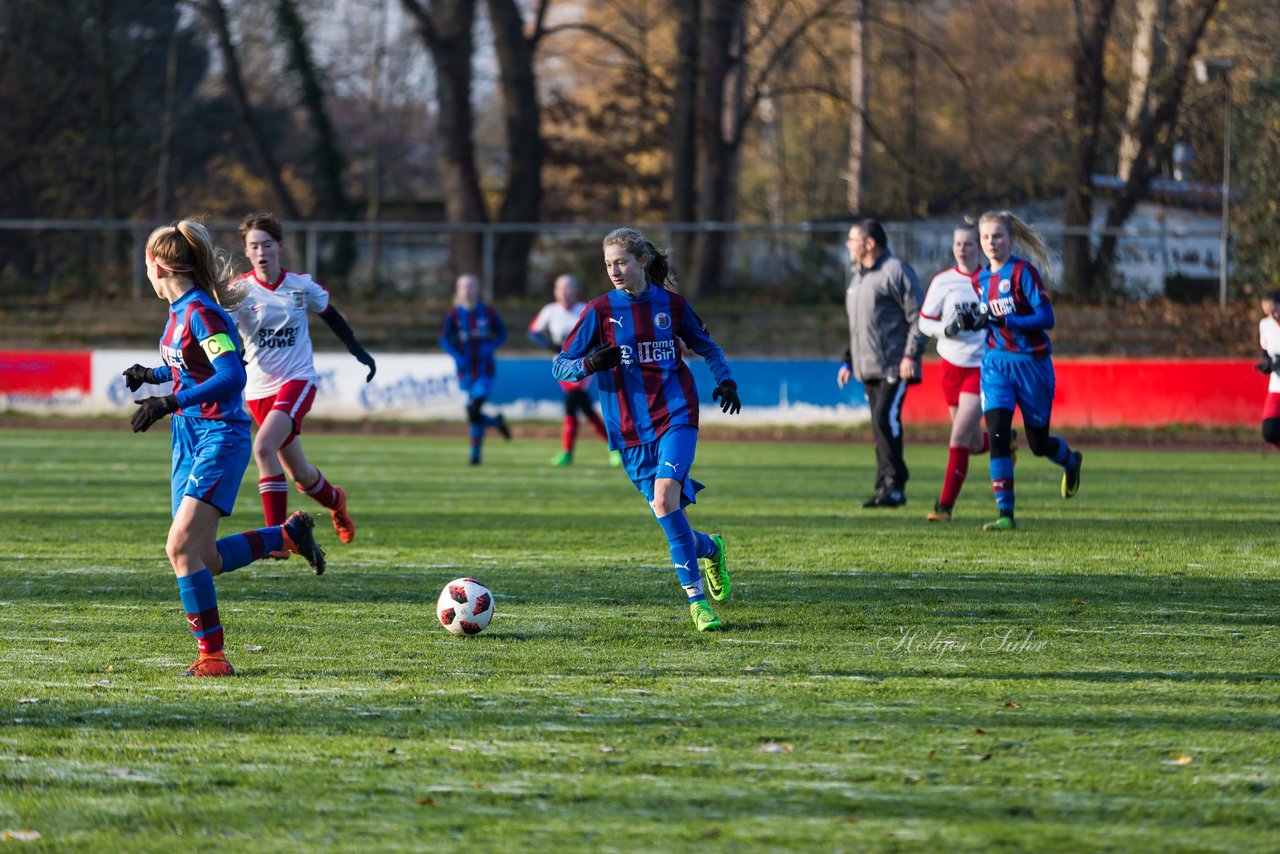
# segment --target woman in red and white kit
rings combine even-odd
[[[977,224],[966,224],[954,229],[952,248],[955,265],[935,276],[928,288],[920,313],[919,328],[921,332],[938,339],[937,349],[942,361],[942,389],[952,417],[948,462],[941,495],[927,517],[929,521],[946,522],[951,520],[952,511],[967,475],[970,455],[984,453],[989,449],[987,433],[983,430],[980,391],[981,362],[986,348],[986,330],[967,331],[960,329],[959,316],[963,310],[976,311],[978,303],[976,276],[982,265]]]
[[[1261,297],[1261,306],[1264,317],[1259,321],[1259,338],[1262,354],[1260,361],[1255,365],[1255,369],[1268,377],[1268,391],[1264,403],[1261,428],[1263,440],[1280,451],[1280,290],[1271,290]]]
[[[284,229],[271,213],[249,214],[238,227],[252,270],[235,281],[246,293],[234,316],[244,344],[248,379],[244,393],[246,405],[259,427],[253,446],[266,525],[278,525],[287,517],[288,475],[298,490],[329,510],[339,541],[349,544],[355,537],[355,525],[347,511],[347,496],[305,458],[299,439],[303,419],[315,400],[317,379],[307,313],[314,310],[357,360],[369,368],[366,382],[373,380],[376,370],[375,361],[356,339],[350,326],[330,303],[328,291],[309,276],[281,269],[280,262]],[[287,557],[287,553],[273,553],[272,557]]]
[[[527,335],[532,341],[556,354],[560,353],[562,344],[573,329],[587,305],[579,300],[579,285],[572,275],[562,274],[554,281],[554,301],[545,305],[530,323]],[[578,414],[584,416],[603,441],[608,439],[603,421],[595,409],[589,393],[595,377],[590,375],[576,382],[558,381],[565,396],[565,412],[562,430],[562,450],[552,459],[551,464],[557,466],[571,465],[580,424]],[[622,462],[620,452],[610,451],[610,464],[618,468]]]

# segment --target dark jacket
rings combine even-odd
[[[846,306],[850,331],[850,346],[844,358],[859,381],[897,378],[900,363],[905,355],[919,362],[928,338],[919,331],[918,322],[923,292],[914,270],[886,249],[869,269],[854,265],[846,292]]]

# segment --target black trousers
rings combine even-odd
[[[864,387],[870,408],[877,463],[876,491],[904,489],[909,476],[903,453],[903,436],[901,416],[908,384],[900,380],[865,380]]]

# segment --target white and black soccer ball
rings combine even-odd
[[[474,579],[465,577],[453,580],[444,587],[437,601],[437,616],[441,625],[451,633],[462,635],[476,635],[488,626],[494,613],[494,600],[491,592],[485,585]]]

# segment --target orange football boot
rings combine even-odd
[[[337,505],[330,509],[333,526],[340,542],[345,544],[353,541],[355,536],[355,524],[347,512],[347,497],[344,489],[335,486],[334,490],[337,496]]]
[[[235,671],[226,658],[224,652],[220,651],[215,653],[201,653],[197,661],[185,670],[185,675],[195,677],[221,677],[234,675]]]

